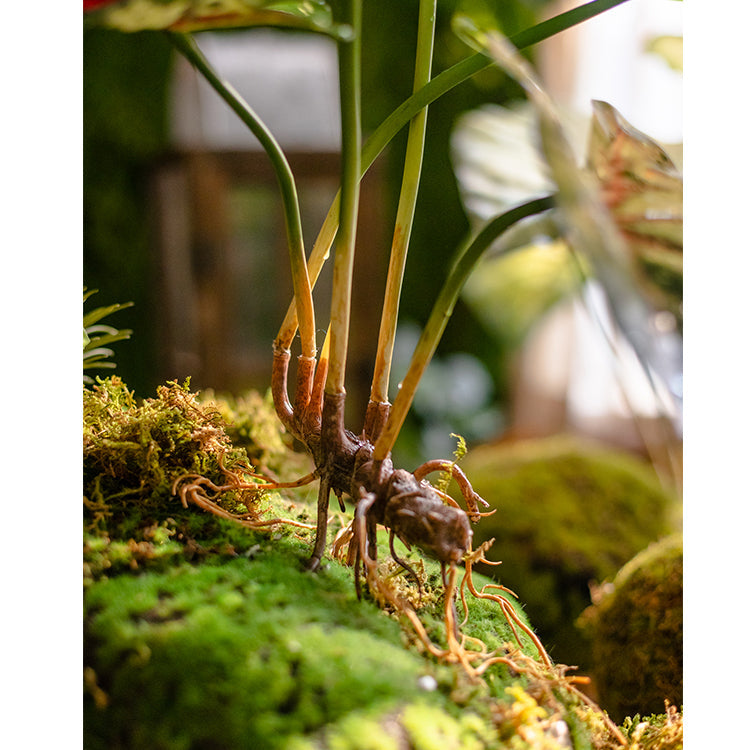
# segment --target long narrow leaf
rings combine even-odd
[[[115,331],[112,333],[107,335],[92,337],[89,340],[89,344],[84,348],[84,352],[88,352],[89,347],[95,347],[108,346],[113,343],[124,340],[129,340],[132,334],[132,330],[126,329],[125,330]]]
[[[406,374],[401,383],[387,422],[375,445],[373,457],[377,460],[383,460],[392,449],[413,400],[417,386],[438,345],[462,288],[481,257],[499,236],[517,222],[553,208],[554,200],[548,196],[516,207],[489,221],[478,234],[469,241],[460,252],[439,294],[426,325],[423,330]]]
[[[104,318],[118,311],[133,306],[132,302],[126,303],[119,303],[94,309],[84,315],[83,320],[84,328],[88,329],[93,325]]]

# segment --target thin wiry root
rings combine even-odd
[[[505,657],[489,651],[483,641],[462,634],[459,629],[467,623],[469,613],[465,592],[466,586],[476,598],[491,600],[499,604],[518,644],[522,647],[519,629],[525,633],[535,646],[544,665],[551,668],[552,663],[536,634],[520,619],[510,602],[498,594],[487,593],[487,589],[497,589],[516,597],[511,590],[499,584],[487,584],[478,592],[471,577],[473,564],[486,561],[485,554],[494,540],[487,541],[474,551],[469,551],[464,558],[466,569],[460,585],[456,586],[457,570],[456,564],[450,564],[446,574],[446,564],[442,565],[445,604],[444,617],[447,648],[440,648],[431,641],[413,605],[396,590],[389,577],[379,572],[377,562],[368,551],[367,526],[367,514],[375,496],[371,494],[360,498],[353,521],[340,530],[334,539],[332,551],[335,558],[355,565],[355,581],[359,595],[360,563],[364,569],[365,580],[372,595],[381,607],[386,606],[405,616],[429,654],[440,661],[460,664],[472,679],[478,679],[491,665],[503,662]],[[455,601],[458,592],[466,615],[461,623],[457,624]],[[396,562],[404,567],[403,561],[395,558]],[[419,581],[414,572],[406,569]]]
[[[220,456],[218,461],[220,468],[226,476],[230,478],[232,489],[244,489],[258,491],[267,489],[271,490],[280,489],[291,489],[301,487],[314,481],[320,476],[316,471],[311,472],[298,479],[291,482],[281,482],[271,479],[265,475],[255,472],[250,465],[243,463],[239,463],[236,469],[230,470],[223,465],[223,456]],[[244,477],[249,477],[256,479],[264,480],[262,482],[254,483],[248,483],[244,481]]]
[[[228,484],[218,485],[206,477],[196,474],[185,474],[177,478],[172,484],[172,493],[179,496],[183,507],[187,508],[190,503],[219,517],[236,522],[245,527],[255,529],[284,524],[306,529],[314,529],[316,526],[289,519],[279,518],[259,520],[252,513],[235,513],[224,508],[215,501],[224,493],[231,491],[241,491],[253,493],[260,493],[265,490],[291,486],[298,486],[313,480],[305,477],[294,483],[246,483],[243,478],[247,476],[265,478],[245,469],[227,470],[220,459],[219,464],[228,480]]]
[[[457,626],[454,601],[456,592],[457,569],[455,564],[450,565],[449,572],[444,577],[445,586],[444,601],[444,618],[447,648],[440,648],[432,642],[424,626],[411,603],[398,594],[388,578],[379,574],[376,561],[368,554],[365,531],[365,512],[356,515],[354,523],[342,531],[337,538],[338,542],[337,551],[340,552],[347,540],[356,545],[357,557],[363,564],[366,582],[371,593],[381,606],[389,605],[397,612],[406,617],[420,641],[431,656],[445,663],[460,664],[472,680],[477,681],[488,667],[497,662],[495,655],[487,651],[486,645],[479,639],[460,634]],[[467,648],[468,644],[478,646],[477,650]]]
[[[444,612],[447,648],[441,648],[433,643],[413,606],[400,595],[386,577],[379,574],[376,561],[368,554],[365,521],[366,512],[356,514],[354,521],[340,531],[334,543],[337,555],[343,556],[344,547],[349,544],[355,548],[358,561],[362,561],[368,588],[381,606],[388,605],[407,619],[426,651],[434,658],[447,664],[459,664],[473,682],[479,682],[490,667],[503,664],[518,674],[524,674],[533,679],[547,694],[548,702],[554,706],[557,701],[551,688],[563,689],[599,714],[617,742],[626,745],[623,735],[597,704],[576,688],[574,684],[587,682],[587,677],[567,676],[570,666],[554,665],[536,635],[520,619],[510,603],[500,595],[485,593],[488,588],[499,589],[515,596],[511,590],[498,584],[487,584],[478,592],[471,577],[472,566],[479,562],[487,562],[484,555],[494,541],[490,540],[464,557],[466,571],[460,584],[460,594],[465,611],[468,612],[464,589],[466,585],[475,597],[495,601],[500,605],[518,643],[518,649],[506,643],[501,649],[489,652],[483,641],[460,633],[456,623],[455,606],[457,567],[451,563],[447,576],[443,565],[443,578],[445,587]],[[541,661],[524,654],[516,625],[532,640],[539,654]]]
[[[477,550],[467,553],[464,559],[465,563],[465,573],[461,585],[461,598],[465,614],[464,623],[468,618],[468,610],[463,589],[465,584],[476,598],[493,600],[499,604],[519,646],[523,646],[516,629],[516,625],[530,638],[537,650],[542,661],[546,666],[551,667],[552,662],[541,642],[533,631],[521,620],[508,600],[497,594],[484,593],[487,588],[498,588],[515,596],[512,591],[498,584],[488,584],[478,591],[474,585],[472,577],[472,568],[474,564],[481,562],[488,562],[484,555],[495,540],[491,539],[481,545]]]
[[[354,519],[348,524],[343,526],[336,535],[332,544],[331,551],[332,557],[337,560],[348,565],[353,564],[354,550],[350,544],[354,536]]]

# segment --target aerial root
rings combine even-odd
[[[413,475],[417,480],[421,480],[429,474],[437,471],[446,472],[451,475],[458,485],[462,495],[467,503],[468,514],[472,521],[477,522],[483,515],[491,515],[494,511],[484,514],[478,511],[478,503],[489,508],[489,503],[476,493],[463,471],[459,468],[455,462],[439,459],[433,459],[422,464],[414,470]],[[437,488],[433,488],[445,499],[456,507],[459,507],[448,494]]]
[[[336,551],[340,556],[345,540],[355,540],[358,560],[362,562],[368,587],[372,595],[381,606],[389,606],[408,620],[420,642],[431,656],[441,662],[460,665],[472,681],[479,681],[483,673],[491,666],[506,660],[506,656],[498,656],[497,652],[490,652],[481,639],[461,634],[457,624],[455,607],[457,568],[455,564],[450,565],[449,570],[444,577],[445,584],[444,601],[444,619],[447,648],[442,648],[432,642],[425,627],[411,603],[399,595],[387,578],[378,573],[376,561],[369,556],[363,537],[364,531],[364,513],[359,517],[359,524],[353,524],[341,531],[337,537]]]
[[[283,483],[270,481],[257,483],[244,481],[246,477],[268,479],[264,476],[256,473],[245,464],[234,470],[227,469],[220,457],[219,462],[220,468],[228,480],[226,484],[219,485],[202,475],[191,473],[181,475],[172,483],[172,493],[179,496],[183,507],[187,508],[190,503],[219,517],[236,522],[248,528],[256,529],[283,524],[311,530],[316,526],[285,518],[278,518],[258,520],[250,509],[251,505],[246,503],[249,512],[239,513],[230,511],[220,505],[216,500],[223,494],[231,491],[248,492],[258,495],[265,490],[301,486],[310,482],[316,478],[314,474],[310,474],[294,482]]]
[[[377,562],[370,554],[367,548],[366,519],[368,510],[375,497],[371,494],[360,498],[353,521],[340,530],[334,539],[332,553],[335,558],[355,565],[355,582],[359,593],[360,563],[364,570],[364,575],[369,591],[381,607],[388,606],[407,619],[419,640],[430,655],[442,662],[460,664],[472,680],[479,680],[489,667],[507,661],[507,656],[488,650],[483,640],[462,634],[459,629],[469,620],[465,591],[466,586],[476,598],[491,600],[499,604],[517,642],[522,647],[519,630],[525,633],[537,649],[543,665],[551,669],[552,663],[538,637],[520,618],[509,601],[498,594],[487,593],[487,589],[497,589],[515,596],[511,590],[498,584],[487,584],[478,592],[471,577],[472,565],[485,561],[485,553],[494,540],[487,541],[475,551],[467,553],[464,559],[466,570],[459,586],[457,586],[457,564],[442,565],[444,588],[444,619],[447,648],[441,648],[432,642],[413,605],[397,592],[389,577],[379,572]],[[461,599],[465,615],[461,624],[457,623],[455,600],[458,595]],[[397,558],[393,559],[418,581],[418,576]]]
[[[501,595],[486,593],[487,588],[495,588],[506,592],[517,598],[511,590],[498,584],[487,584],[478,592],[472,580],[472,569],[474,564],[482,562],[494,564],[486,559],[485,554],[490,547],[494,543],[494,539],[490,539],[478,547],[475,551],[467,553],[464,558],[465,566],[465,573],[460,586],[460,595],[465,615],[462,625],[468,620],[468,608],[465,597],[464,586],[468,586],[469,591],[477,598],[490,600],[499,604],[519,646],[523,646],[516,628],[517,625],[532,641],[543,663],[549,667],[553,666],[551,660],[538,637],[519,617],[510,602]]]

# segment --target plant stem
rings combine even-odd
[[[392,449],[413,399],[418,384],[436,349],[465,281],[484,252],[497,237],[518,221],[554,207],[553,196],[533,200],[512,209],[490,220],[483,228],[461,251],[440,292],[418,342],[409,367],[393,403],[388,420],[374,447],[373,459],[378,460],[386,458]]]
[[[342,394],[346,391],[344,385],[350,320],[353,266],[359,205],[361,169],[361,48],[362,0],[347,0],[343,4],[343,22],[352,28],[353,38],[349,41],[339,41],[339,78],[341,106],[342,155],[342,168],[339,229],[336,238],[332,288],[331,315],[331,339],[329,368],[325,391],[331,394]]]
[[[361,175],[362,177],[398,132],[429,104],[482,70],[493,65],[492,60],[480,53],[476,53],[442,72],[409,97],[387,117],[368,139],[362,150]],[[529,47],[624,3],[629,0],[594,0],[539,23],[510,37],[510,41],[519,49]],[[332,205],[309,258],[310,276],[314,283],[329,252],[336,232],[340,197],[339,193]],[[294,301],[290,306],[277,339],[291,341],[296,330],[297,320],[296,308]]]
[[[308,270],[313,288],[321,270],[328,257],[335,238],[338,227],[340,202],[341,195],[339,191],[331,206],[317,237],[314,244],[308,260]],[[297,329],[298,321],[295,301],[293,299],[289,307],[276,339],[283,348],[289,348]]]
[[[384,403],[388,401],[388,390],[402,284],[412,227],[422,168],[427,116],[427,106],[415,115],[410,124],[400,195],[388,271],[370,399],[374,403]],[[436,15],[436,0],[420,0],[416,55],[413,92],[417,91],[428,83],[431,75]]]
[[[294,177],[288,162],[280,146],[265,124],[232,86],[218,76],[196,44],[193,38],[187,35],[168,33],[168,37],[179,52],[193,65],[247,126],[263,147],[271,162],[281,191],[289,249],[295,301],[295,306],[299,313],[299,323],[302,345],[302,355],[315,358],[316,353],[314,312],[311,287],[305,255],[298,196]]]

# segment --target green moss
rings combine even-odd
[[[628,717],[622,725],[623,732],[632,750],[683,750],[683,714],[673,706],[668,705],[664,714],[656,714],[643,718],[638,714],[632,717]]]
[[[432,706],[424,704],[408,706],[400,720],[408,735],[410,746],[416,750],[480,750],[494,740],[493,734],[478,717],[470,712],[463,714],[457,719],[444,713]]]
[[[168,487],[176,474],[197,466],[216,472],[219,456],[246,461],[247,453],[233,445],[225,417],[174,382],[158,390],[158,398],[138,403],[122,382],[114,378],[101,384],[86,397],[84,453],[87,527],[84,536],[84,732],[87,748],[179,750],[262,748],[384,750],[399,748],[528,748],[501,707],[509,705],[506,689],[511,684],[532,692],[548,715],[566,714],[576,750],[607,746],[594,741],[596,714],[576,718],[583,705],[552,677],[537,670],[512,672],[507,664],[493,664],[478,682],[471,682],[460,665],[443,663],[431,656],[404,618],[376,607],[366,590],[362,601],[356,599],[352,570],[331,559],[314,576],[305,570],[313,533],[297,528],[251,529],[190,507],[184,509]],[[403,552],[423,579],[424,597],[418,615],[434,645],[446,646],[440,567],[413,552]],[[469,616],[461,631],[501,654],[515,638],[497,603],[468,596]],[[314,514],[314,509],[269,492],[257,513],[297,517]],[[521,634],[525,658],[537,656],[531,638]],[[392,583],[402,589],[408,578],[394,566]],[[521,605],[509,594],[508,602],[528,626]],[[387,549],[387,533],[380,531],[380,549]],[[474,581],[479,588],[489,581],[477,574]],[[420,688],[427,676],[433,683]]]
[[[290,461],[290,453],[274,409],[271,392],[263,396],[256,391],[248,391],[238,396],[227,394],[215,394],[210,390],[204,390],[200,397],[201,402],[213,406],[221,416],[226,426],[226,432],[235,447],[244,449],[251,463],[266,470],[277,472],[283,471]]]
[[[188,472],[204,476],[218,485],[227,483],[221,465],[230,470],[249,465],[248,448],[257,455],[265,455],[278,449],[275,442],[267,449],[252,443],[249,436],[242,447],[234,446],[227,431],[227,424],[218,409],[210,404],[202,404],[186,384],[171,382],[157,388],[157,397],[137,402],[134,395],[118,377],[97,380],[95,388],[83,390],[84,439],[83,443],[84,521],[89,530],[120,540],[142,540],[147,529],[179,519],[184,525],[174,539],[192,539],[192,532],[186,527],[195,526],[196,509],[185,510],[173,493],[174,481]],[[234,513],[259,513],[262,494],[226,492],[220,499],[223,508]],[[261,433],[270,441],[272,436],[266,420]],[[205,517],[201,521],[216,527],[216,521]],[[273,437],[280,441],[279,427]]]
[[[86,673],[85,732],[88,748],[201,748],[286,747],[286,739],[310,740],[315,748],[362,747],[353,743],[359,722],[375,721],[382,730],[371,735],[386,749],[388,737],[409,737],[413,747],[493,748],[496,734],[491,707],[513,678],[501,664],[487,673],[487,686],[470,684],[459,668],[441,665],[425,655],[407,629],[368,601],[357,601],[350,569],[332,561],[314,576],[303,569],[310,545],[299,539],[266,535],[248,554],[231,559],[215,554],[204,556],[199,565],[188,564],[177,554],[143,555],[134,569],[124,559],[121,574],[98,578],[87,586],[84,600]],[[471,615],[465,633],[485,640],[490,648],[513,639],[503,616],[488,602],[470,601]],[[442,641],[441,602],[420,613],[435,643]],[[433,676],[436,690],[424,693],[419,686],[420,677]],[[93,543],[99,549],[112,543]]]
[[[399,750],[398,741],[376,720],[353,714],[346,717],[339,722],[334,732],[331,732],[327,745],[331,750]]]
[[[365,705],[389,705],[414,695],[426,665],[420,656],[403,648],[399,624],[370,604],[357,601],[348,571],[337,566],[314,576],[304,572],[301,556],[307,551],[301,545],[271,541],[250,563],[243,558],[218,565],[178,565],[166,572],[153,572],[101,581],[89,587],[85,600],[86,663],[106,697],[106,708],[87,707],[86,733],[93,747],[199,747],[210,742],[212,747],[281,747],[285,736],[313,731]]]
[[[480,750],[499,747],[496,730],[476,714],[468,712],[455,716],[448,712],[441,706],[422,698],[410,703],[403,704],[393,709],[378,712],[360,711],[350,714],[313,738],[295,737],[284,746],[289,750],[401,750],[406,747],[412,750]]]
[[[631,456],[594,446],[573,438],[562,437],[507,445],[488,445],[472,450],[461,464],[477,492],[498,512],[482,520],[475,529],[475,545],[494,537],[496,541],[487,557],[502,561],[502,566],[479,568],[520,594],[546,646],[556,660],[586,668],[590,666],[590,643],[575,625],[576,619],[590,602],[589,583],[610,577],[640,549],[671,530],[670,523],[678,499],[662,488],[650,468]]]
[[[603,587],[600,600],[583,615],[593,636],[594,676],[602,705],[619,721],[634,713],[660,712],[666,699],[673,705],[682,704],[683,594],[682,536],[676,533],[652,545],[636,556],[619,571],[611,586]]]

